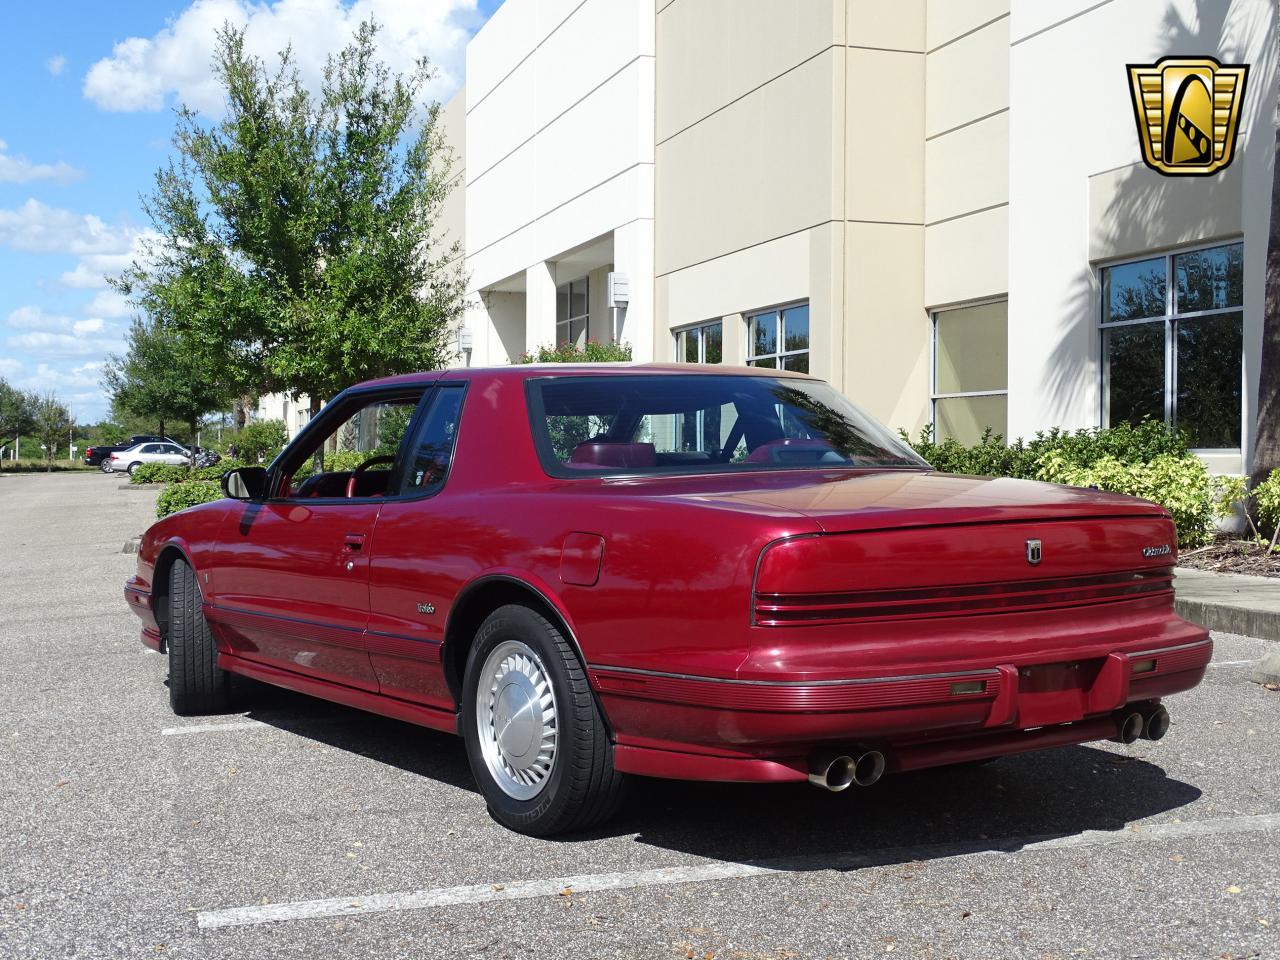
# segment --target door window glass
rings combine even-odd
[[[304,498],[347,497],[349,489],[354,497],[386,496],[406,430],[423,392],[419,388],[407,394],[360,400],[353,397],[336,416],[327,416],[318,428],[302,435],[284,454],[280,469],[288,483],[288,496]]]
[[[464,390],[456,386],[436,391],[407,452],[400,492],[406,495],[418,495],[433,492],[443,486],[455,444]]]

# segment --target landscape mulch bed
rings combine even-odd
[[[1218,538],[1207,546],[1182,552],[1178,556],[1178,565],[1212,572],[1242,574],[1280,578],[1280,552],[1268,554],[1266,547],[1253,542],[1230,538]]]

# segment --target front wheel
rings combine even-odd
[[[128,466],[126,471],[129,476],[133,476],[140,465],[139,463],[135,462]]]
[[[182,716],[225,712],[231,701],[229,673],[218,667],[216,643],[203,612],[202,596],[193,570],[185,560],[177,559],[170,569],[169,617],[167,641],[170,703],[174,713]]]
[[[467,659],[461,724],[470,766],[495,819],[519,833],[540,836],[584,829],[612,817],[622,800],[625,780],[613,767],[611,746],[582,665],[572,647],[549,620],[525,606],[511,605],[497,609],[481,626]]]

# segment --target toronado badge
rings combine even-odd
[[[1129,64],[1128,69],[1143,160],[1152,169],[1166,176],[1201,176],[1213,174],[1229,165],[1233,158],[1240,111],[1248,72],[1248,65],[1224,65],[1210,57],[1190,58],[1166,57],[1150,65]]]

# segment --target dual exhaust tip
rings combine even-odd
[[[877,750],[865,750],[851,754],[829,751],[818,751],[810,756],[808,779],[815,786],[831,792],[840,792],[854,785],[864,787],[873,785],[880,779],[885,771],[886,763],[883,753]]]
[[[1140,710],[1118,711],[1115,715],[1117,734],[1112,738],[1116,743],[1131,744],[1140,739],[1158,741],[1168,732],[1171,722],[1168,712],[1163,706],[1157,705]]]

